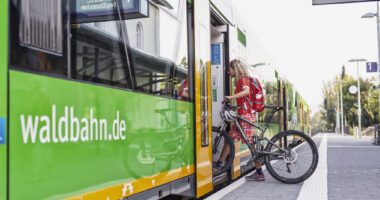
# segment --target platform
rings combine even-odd
[[[291,185],[284,184],[279,182],[270,176],[266,170],[264,170],[266,177],[266,182],[258,182],[246,181],[243,177],[214,194],[205,199],[209,200],[219,199],[226,200],[271,200],[275,199],[288,200],[322,200],[326,199],[333,200],[363,199],[370,200],[380,199],[380,146],[373,145],[370,137],[364,137],[361,139],[357,139],[351,136],[328,133],[322,133],[313,137],[319,152],[319,163],[315,172],[309,179],[302,183]]]

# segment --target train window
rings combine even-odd
[[[96,9],[102,9],[103,1],[55,0],[11,0],[11,56],[10,60],[12,68],[18,68],[51,74],[69,76],[76,79],[130,89],[136,91],[164,97],[189,101],[189,87],[188,31],[187,6],[187,0],[172,1],[173,8],[163,6],[150,1],[141,1],[142,12],[131,14],[119,15],[117,11],[129,12],[125,5],[121,9],[116,2],[109,5],[115,8],[107,9],[107,16],[103,16],[104,12]],[[176,16],[170,11],[175,8]],[[68,42],[68,32],[71,36]]]
[[[72,58],[72,77],[78,79],[116,86],[130,89],[139,92],[170,98],[174,98],[184,100],[188,100],[187,92],[179,91],[188,88],[183,86],[187,84],[188,74],[188,61],[187,4],[187,0],[180,0],[176,5],[178,4],[178,18],[168,12],[168,8],[163,8],[161,5],[149,2],[149,15],[142,17],[137,17],[129,19],[120,19],[119,15],[107,16],[107,21],[101,21],[91,22],[80,19],[81,15],[72,15],[73,21],[77,23],[71,25],[72,41],[71,46]]]
[[[266,102],[265,103],[269,105],[279,105],[278,96],[279,98],[279,93],[278,84],[277,80],[273,80],[269,81],[264,81],[262,82],[263,86],[263,88],[265,91],[265,98]],[[267,110],[266,111],[259,115],[259,122],[265,122],[270,112],[271,111]],[[273,116],[272,123],[279,123],[279,117],[278,112]]]
[[[188,89],[188,43],[187,20],[187,0],[176,0],[172,6],[176,7],[176,12],[178,12],[178,17],[174,16],[171,12],[168,12],[168,8],[152,3],[149,4],[149,17],[136,19],[129,19],[125,21],[129,43],[128,50],[128,54],[130,57],[133,78],[135,86],[134,90],[146,93],[170,98],[174,98],[184,100],[189,100],[186,88]]]
[[[67,75],[67,44],[67,26],[63,25],[67,23],[68,14],[67,5],[66,7],[67,1],[63,0],[10,0],[10,21],[13,23],[10,23],[10,40],[11,50],[10,63],[12,67],[52,74]]]
[[[125,88],[131,89],[132,85],[130,77],[130,69],[128,64],[128,60],[126,52],[126,47],[122,35],[121,28],[118,17],[114,16],[114,20],[104,22],[84,23],[72,24],[71,29],[72,38],[71,39],[71,48],[72,78],[93,82]]]
[[[294,95],[293,86],[289,84],[287,88],[287,119],[288,123],[287,128],[290,129],[295,129],[294,126],[295,122],[294,124],[295,117],[294,119]]]

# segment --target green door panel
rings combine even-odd
[[[193,105],[188,102],[167,99],[159,97],[53,78],[16,71],[10,71],[10,199],[52,199],[69,197],[80,192],[97,190],[127,181],[146,178],[158,173],[180,168],[194,164],[194,147],[192,121]]]

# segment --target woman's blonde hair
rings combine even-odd
[[[229,67],[234,69],[236,76],[236,80],[239,80],[240,78],[249,76],[247,67],[246,66],[243,62],[237,59],[235,59],[231,61],[230,60]]]

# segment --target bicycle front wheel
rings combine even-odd
[[[271,140],[272,143],[267,143],[266,151],[272,153],[266,156],[266,160],[265,162],[268,172],[277,180],[284,183],[291,184],[295,184],[303,181],[310,177],[314,172],[317,166],[318,162],[318,150],[315,144],[310,137],[303,133],[298,131],[292,130],[281,132],[273,137]]]
[[[233,162],[235,154],[235,148],[234,143],[232,139],[225,130],[220,131],[219,133],[215,129],[216,137],[213,137],[213,148],[212,152],[213,160],[214,165],[216,161],[220,160],[221,157],[225,148],[228,148],[229,150],[228,156],[226,158],[222,166],[218,167],[213,166],[213,174],[214,176],[219,175],[229,170]]]

